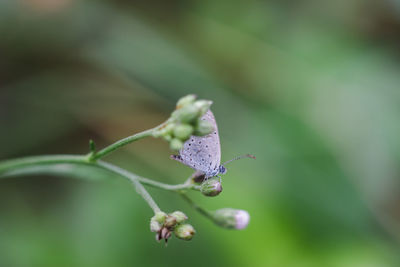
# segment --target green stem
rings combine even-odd
[[[98,162],[97,164],[102,167],[113,172],[118,174],[131,180],[135,187],[138,194],[140,194],[147,203],[153,209],[154,213],[160,212],[161,210],[155,202],[147,191],[139,181],[139,177],[132,173],[126,170],[114,165],[104,162]]]
[[[1,177],[8,173],[18,169],[38,165],[48,164],[69,163],[86,164],[90,164],[85,156],[77,155],[46,155],[44,156],[39,156],[25,157],[16,159],[8,160],[0,162],[0,177]]]
[[[199,191],[200,190],[200,186],[193,184],[193,180],[192,179],[188,179],[185,183],[179,184],[174,185],[166,184],[159,182],[146,178],[138,176],[138,180],[139,179],[141,183],[154,187],[171,191],[181,192],[181,190],[183,190],[190,189]]]
[[[181,193],[181,197],[186,201],[188,202],[191,207],[209,219],[213,221],[214,221],[214,219],[210,212],[197,205],[193,200],[188,197],[185,193]]]
[[[88,156],[88,160],[91,161],[95,161],[103,157],[119,148],[128,144],[146,137],[152,136],[154,130],[158,128],[157,126],[156,128],[150,129],[133,135],[122,139],[104,148],[98,152],[94,153],[89,153]]]
[[[156,127],[136,134],[127,137],[117,141],[114,143],[102,149],[98,152],[92,152],[87,155],[87,159],[90,161],[95,161],[103,157],[121,147],[143,138],[153,136],[154,133],[158,130],[165,126],[165,125],[171,121],[171,119],[168,119],[168,120]]]
[[[47,156],[39,156],[27,157],[0,162],[0,178],[13,173],[11,172],[24,168],[32,166],[54,164],[65,164],[69,163],[89,165],[99,167],[104,169],[103,161],[95,162],[89,162],[86,156],[76,155],[49,155]],[[178,191],[188,189],[199,190],[199,186],[194,184],[190,178],[185,183],[181,184],[172,185],[163,183],[147,178],[135,175],[137,179],[143,184],[157,188],[172,191]],[[23,173],[28,175],[29,173]]]
[[[75,155],[50,155],[46,156],[35,156],[22,158],[0,162],[0,178],[10,176],[20,171],[24,171],[23,174],[38,174],[38,168],[42,167],[42,172],[46,171],[46,166],[53,166],[59,164],[76,164],[92,166],[120,175],[132,181],[138,192],[147,202],[155,212],[160,210],[156,204],[141,183],[166,190],[177,191],[185,189],[197,189],[197,187],[188,180],[184,184],[172,185],[157,182],[150,179],[138,176],[130,172],[109,163],[101,161],[94,162],[89,160],[87,156]],[[30,167],[36,167],[31,169]]]

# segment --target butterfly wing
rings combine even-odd
[[[220,143],[217,125],[213,114],[210,110],[203,115],[201,119],[208,121],[213,125],[214,131],[209,134],[205,136],[192,136],[185,142],[183,147],[180,151],[179,156],[172,156],[172,158],[177,160],[190,167],[198,171],[203,172],[206,176],[210,176],[219,168],[221,157]]]

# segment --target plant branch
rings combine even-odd
[[[135,134],[122,139],[104,148],[98,152],[93,152],[88,154],[88,160],[91,161],[95,161],[103,157],[119,148],[128,144],[146,137],[152,136],[152,134],[155,128],[151,129]]]
[[[126,170],[114,165],[104,162],[98,162],[97,164],[110,171],[118,174],[122,176],[131,180],[135,187],[138,194],[140,194],[153,210],[155,214],[156,213],[161,211],[157,204],[155,202],[147,191],[139,181],[139,177],[132,173]]]
[[[87,156],[75,155],[49,155],[47,156],[35,156],[22,158],[0,162],[0,178],[7,177],[19,172],[27,175],[31,174],[44,173],[48,172],[50,167],[53,167],[62,164],[74,164],[91,166],[111,172],[127,178],[133,182],[137,190],[155,211],[159,210],[158,207],[144,188],[141,183],[154,187],[166,190],[174,191],[178,191],[186,189],[198,189],[196,185],[192,184],[191,179],[182,184],[173,185],[161,183],[147,178],[141,177],[128,171],[106,162],[101,161],[93,162],[88,160]],[[59,171],[67,172],[67,170],[61,169]],[[57,174],[61,174],[58,171]]]
[[[138,180],[139,179],[141,183],[154,187],[171,191],[181,192],[181,190],[190,189],[199,191],[200,190],[200,186],[194,184],[192,179],[189,179],[185,182],[181,184],[172,185],[163,183],[146,178],[138,176]]]
[[[86,156],[76,155],[49,155],[45,156],[39,156],[27,157],[0,162],[0,178],[5,177],[11,175],[15,171],[25,168],[33,166],[42,165],[47,165],[66,164],[70,163],[75,164],[79,164],[93,166],[100,168],[105,169],[102,161],[96,162],[89,162]],[[181,184],[172,185],[163,183],[139,176],[135,175],[138,180],[143,184],[162,189],[172,191],[177,191],[186,189],[190,189],[199,190],[199,186],[196,185],[191,182],[191,179],[188,179],[185,183]],[[24,174],[30,174],[28,171]]]
[[[201,214],[208,218],[209,219],[213,221],[214,221],[214,219],[211,214],[211,213],[199,206],[191,199],[184,193],[180,193],[181,197],[187,202],[188,202],[190,206]]]
[[[88,161],[95,161],[105,156],[119,148],[120,148],[135,141],[148,137],[153,136],[154,133],[158,130],[165,126],[172,119],[168,119],[168,120],[156,127],[127,137],[117,141],[114,143],[102,149],[98,152],[94,152],[94,151],[90,152],[87,156]]]

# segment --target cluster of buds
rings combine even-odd
[[[215,211],[211,213],[211,215],[215,223],[224,228],[241,230],[245,228],[246,228],[249,223],[250,220],[250,216],[248,212],[244,210],[241,210],[229,208],[224,208]]]
[[[185,141],[189,139],[191,135],[203,136],[213,132],[213,126],[207,121],[201,120],[201,117],[207,112],[213,101],[205,100],[196,100],[196,95],[188,95],[183,97],[177,102],[176,109],[171,115],[170,120],[160,129],[154,133],[154,137],[162,137],[170,143],[170,148],[177,151],[181,149]]]
[[[150,224],[150,228],[152,232],[156,232],[156,240],[159,241],[163,239],[167,242],[173,232],[177,238],[184,240],[191,240],[195,233],[195,231],[192,225],[184,223],[188,218],[184,213],[180,211],[176,211],[172,213],[168,214],[160,211],[155,214],[151,219]]]

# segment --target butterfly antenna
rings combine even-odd
[[[246,155],[241,155],[234,158],[225,162],[222,164],[223,166],[233,161],[238,160],[244,158],[250,158],[255,159],[257,158],[253,155],[249,154],[244,154]]]

